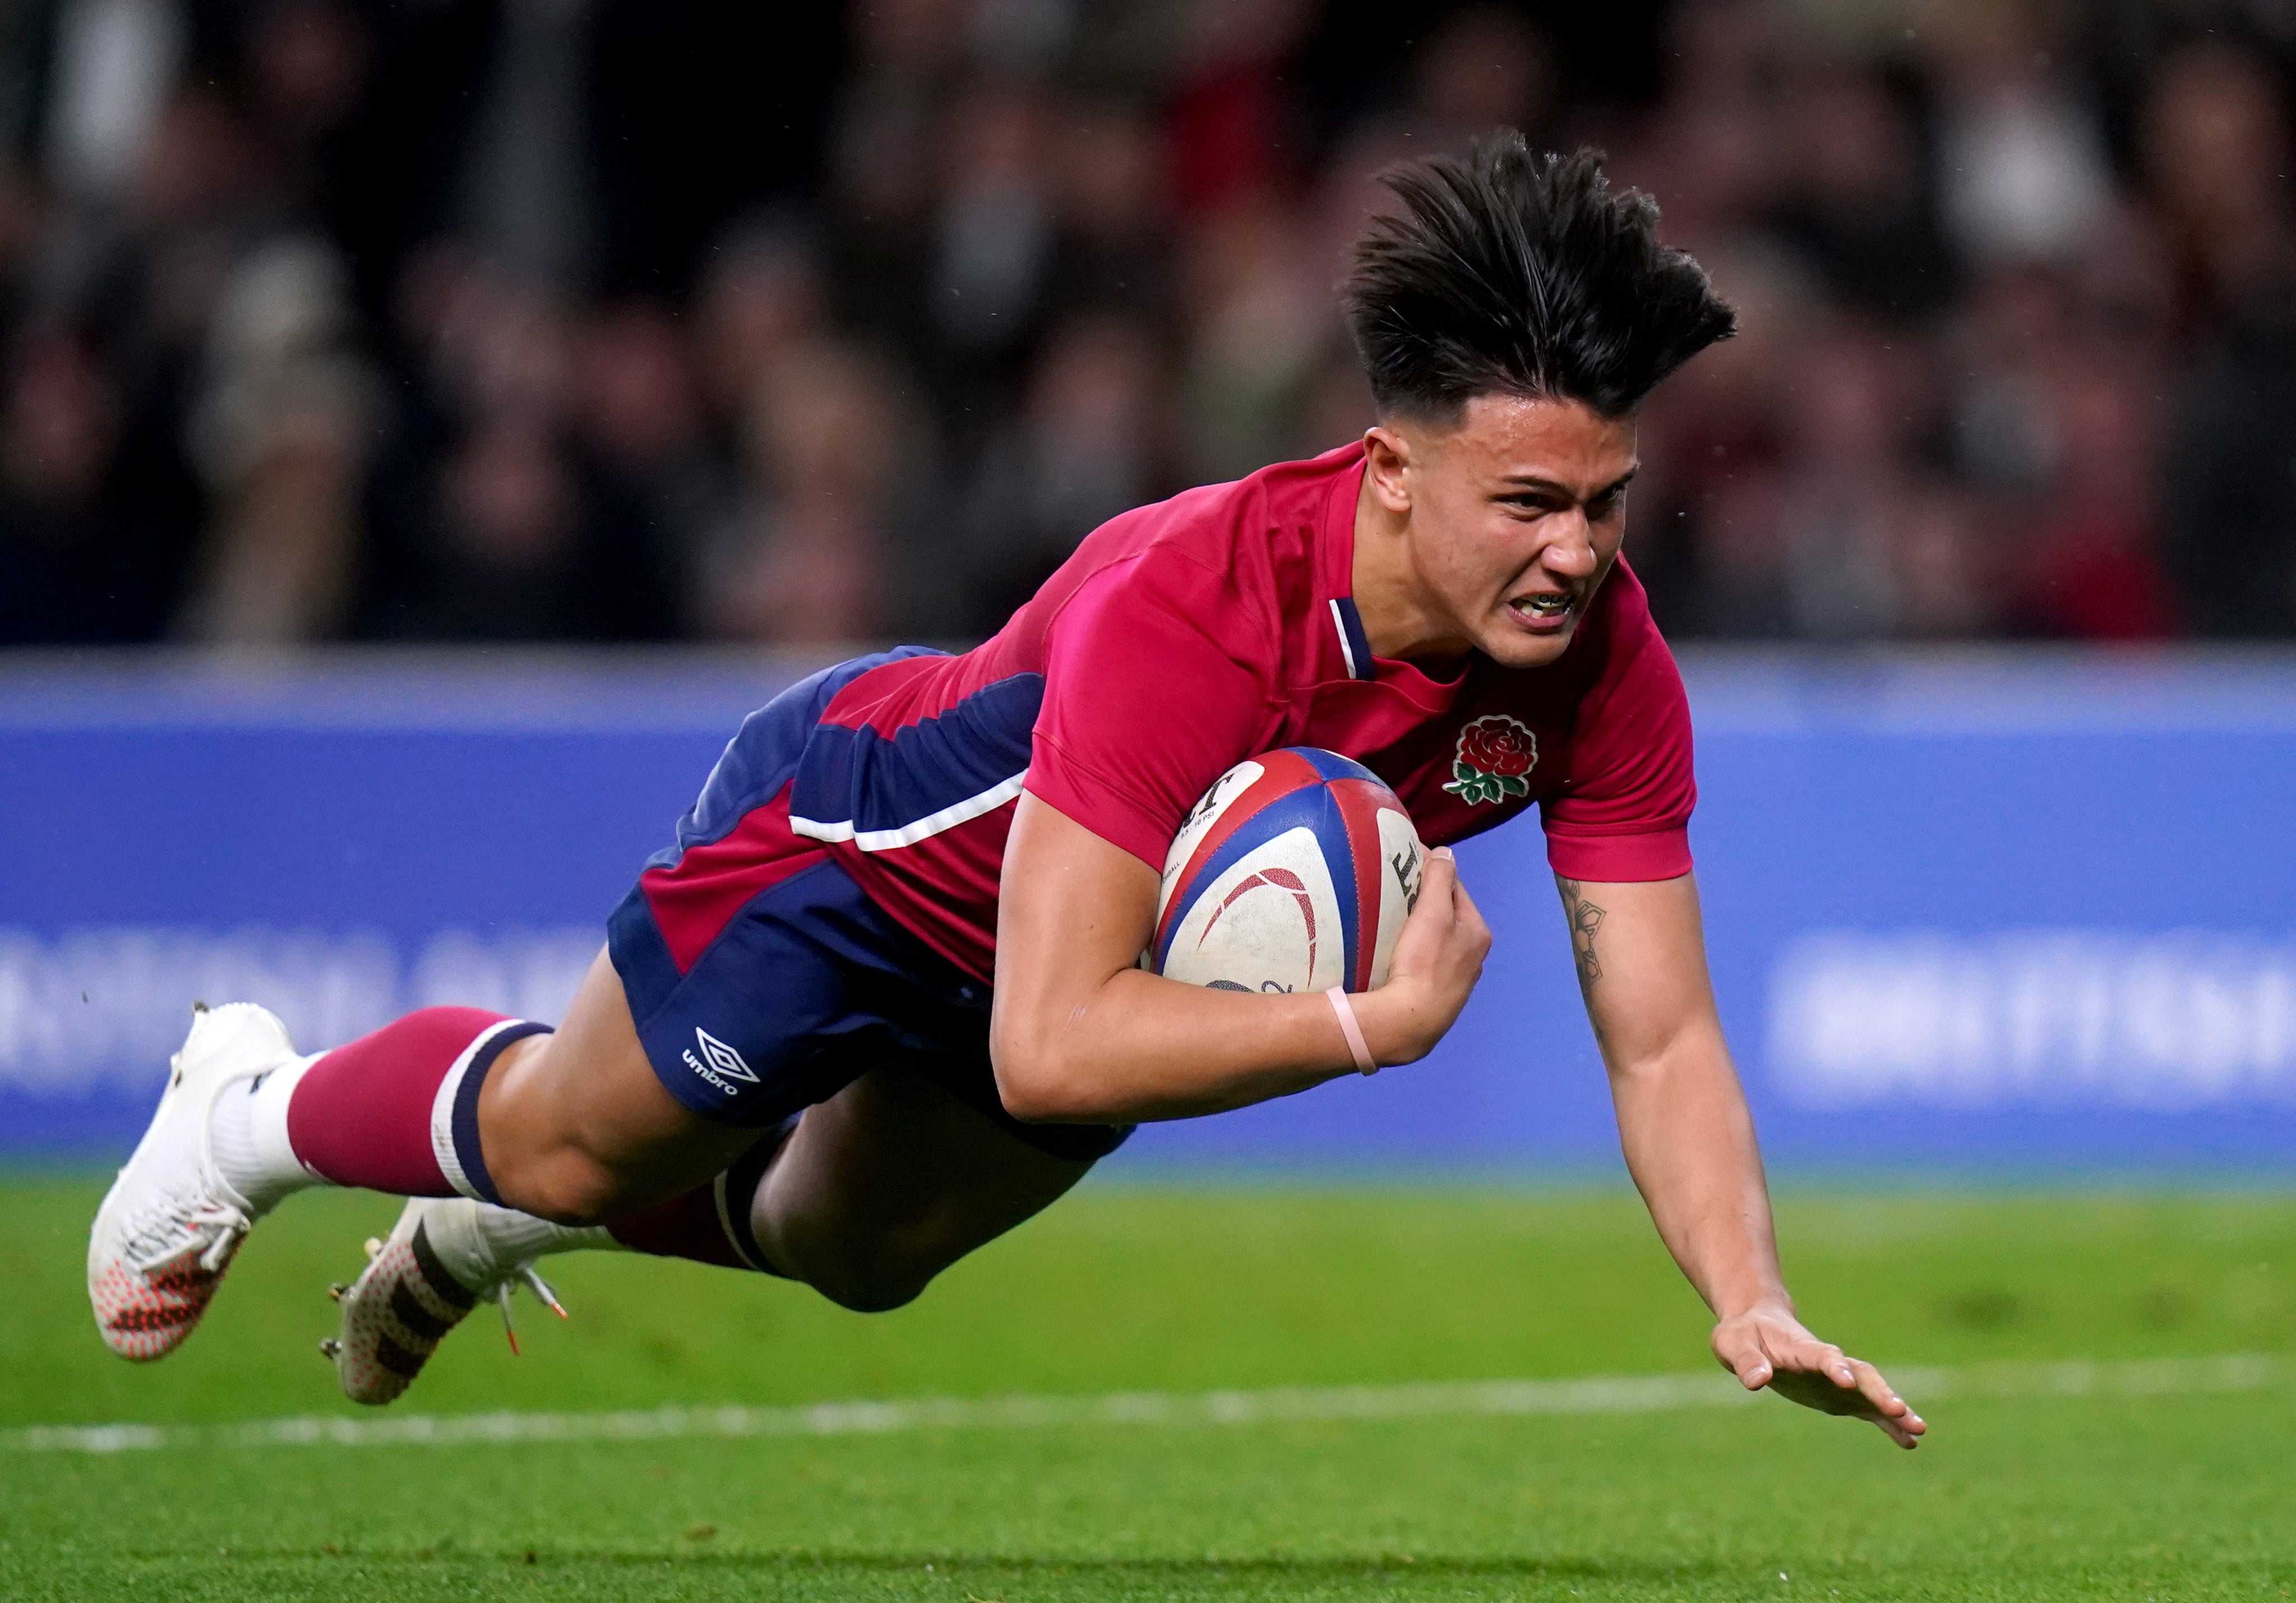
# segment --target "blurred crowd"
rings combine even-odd
[[[1628,547],[1672,635],[1770,639],[2152,638],[2296,635],[2296,241],[2288,176],[2296,0],[1617,0],[1606,6],[1307,0],[890,0],[808,11],[716,0],[0,0],[0,643],[723,640],[786,645],[983,636],[1099,521],[1146,500],[1347,441],[1368,423],[1368,401],[1330,295],[1384,165],[1510,123],[1550,145],[1600,144],[1740,308],[1743,332],[1662,390],[1648,408]]]

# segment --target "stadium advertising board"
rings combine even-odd
[[[2284,1167],[2296,1135],[2296,665],[2251,658],[1783,657],[1685,654],[1698,729],[1702,802],[1693,833],[1723,1015],[1774,1159],[1830,1167]],[[0,887],[0,1147],[18,1155],[84,1157],[120,1153],[141,1127],[192,997],[266,1001],[310,1045],[345,1039],[422,1002],[454,1000],[550,1018],[598,947],[603,917],[685,806],[738,718],[795,672],[755,662],[456,659],[336,661],[314,668],[20,666],[0,679],[0,823],[12,851]],[[1120,1162],[1506,1167],[1612,1162],[1608,1098],[1577,999],[1541,836],[1529,821],[1462,848],[1464,871],[1498,934],[1488,976],[1454,1036],[1430,1062],[1224,1117],[1144,1130]]]

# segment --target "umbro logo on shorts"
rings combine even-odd
[[[738,1094],[740,1084],[758,1085],[759,1079],[736,1049],[697,1026],[696,1032],[700,1056],[690,1048],[682,1054],[685,1062],[698,1076],[729,1096]]]

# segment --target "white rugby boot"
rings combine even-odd
[[[148,1130],[102,1203],[92,1226],[87,1261],[87,1287],[96,1322],[107,1347],[125,1358],[143,1362],[165,1357],[187,1337],[204,1312],[258,1212],[217,1169],[209,1130],[215,1101],[226,1088],[300,1061],[278,1017],[254,1003],[234,1003],[211,1008],[197,1003],[184,1046],[171,1058],[171,1073]]]
[[[513,1354],[519,1349],[511,1311],[512,1287],[521,1283],[562,1319],[567,1311],[534,1265],[544,1254],[585,1249],[618,1249],[619,1245],[603,1228],[566,1228],[508,1208],[456,1197],[409,1199],[387,1240],[367,1242],[369,1263],[352,1285],[330,1287],[342,1309],[340,1336],[321,1342],[321,1352],[335,1363],[342,1390],[354,1402],[380,1407],[403,1395],[447,1333],[483,1301],[498,1303]]]

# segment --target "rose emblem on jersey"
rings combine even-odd
[[[1529,793],[1527,777],[1538,760],[1536,736],[1530,728],[1510,717],[1493,714],[1474,720],[1461,730],[1453,767],[1454,779],[1441,787],[1470,805],[1486,802],[1496,803]]]

